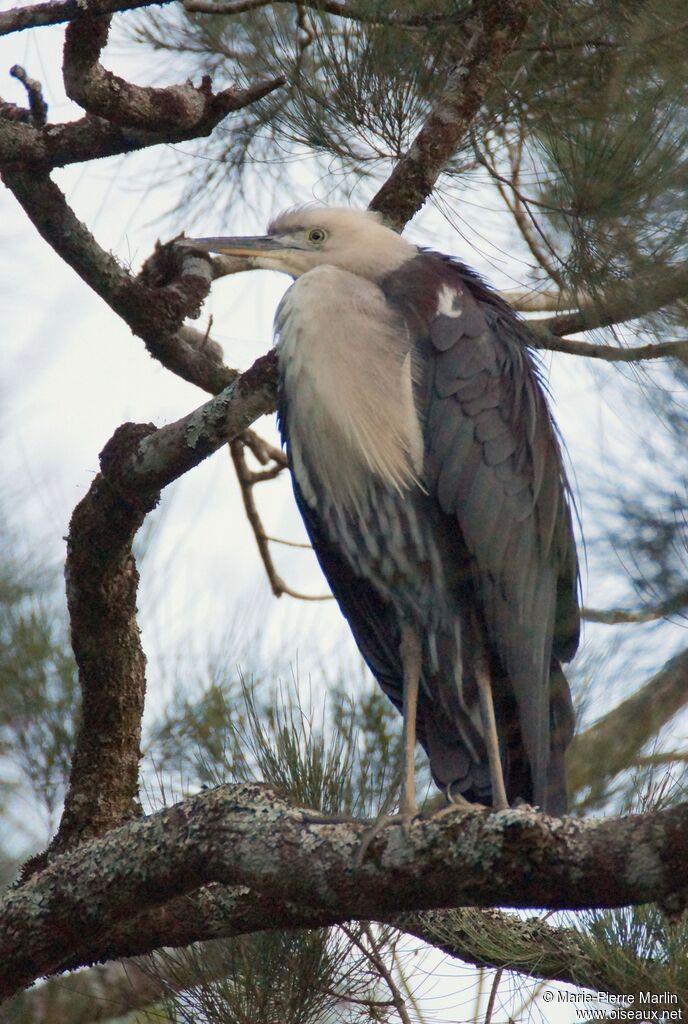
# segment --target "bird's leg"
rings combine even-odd
[[[420,678],[422,663],[422,650],[418,632],[411,624],[403,623],[401,629],[401,639],[399,647],[403,673],[403,746],[404,768],[400,806],[400,815],[403,819],[410,820],[417,814],[415,783],[415,762],[416,728]]]
[[[399,814],[395,816],[381,814],[363,837],[355,859],[356,866],[360,867],[371,842],[387,824],[400,822],[405,831],[418,813],[415,786],[415,763],[416,725],[420,679],[422,664],[422,651],[420,637],[416,629],[408,623],[403,623],[401,627],[401,637],[399,648],[403,674],[403,754],[404,764]]]
[[[494,708],[491,684],[488,667],[483,663],[478,665],[475,673],[479,694],[480,707],[491,782],[493,809],[502,810],[509,808],[504,782]]]

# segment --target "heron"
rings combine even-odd
[[[184,239],[184,244],[212,253],[243,257],[250,269],[280,270],[294,279],[276,311],[274,327],[279,366],[278,419],[298,506],[320,566],[372,674],[403,717],[403,773],[399,814],[406,821],[417,815],[414,764],[416,741],[426,750],[433,779],[451,803],[490,805],[499,809],[523,802],[555,815],[566,812],[565,750],[573,734],[574,710],[562,665],[573,657],[579,641],[579,576],[570,494],[559,440],[525,322],[478,274],[458,259],[412,244],[369,211],[308,205],[278,215],[263,236]]]

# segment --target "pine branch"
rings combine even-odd
[[[306,907],[332,925],[349,919],[382,920],[410,911],[466,905],[496,905],[566,909],[617,906],[657,901],[673,914],[683,911],[688,891],[688,805],[617,819],[551,819],[525,808],[495,814],[485,810],[452,813],[416,821],[407,831],[397,826],[384,829],[368,844],[368,857],[357,867],[354,855],[369,830],[369,823],[330,819],[287,805],[263,785],[227,785],[201,793],[149,817],[132,821],[53,859],[45,869],[7,895],[0,906],[0,996],[7,997],[37,977],[60,967],[73,949],[91,941],[93,954],[115,926],[148,908],[154,908],[212,882],[249,888],[267,901]],[[272,915],[262,927],[276,927]]]
[[[688,586],[678,591],[666,599],[656,604],[633,610],[620,608],[604,610],[587,608],[581,610],[582,618],[588,621],[611,625],[631,623],[644,623],[670,617],[688,608]]]
[[[503,968],[546,981],[560,981],[596,990],[627,995],[629,973],[636,979],[638,990],[652,991],[654,963],[626,952],[622,971],[617,973],[615,959],[611,964],[608,956],[595,960],[590,942],[574,928],[554,927],[540,917],[525,919],[499,910],[471,908],[467,909],[414,912],[391,917],[386,923],[465,963],[490,969]],[[7,1005],[8,1017],[30,1020],[35,1024],[97,1024],[153,1005],[166,994],[183,990],[194,981],[181,973],[177,962],[171,971],[164,960],[154,962],[125,959],[48,981],[19,995]],[[224,938],[237,933],[237,904],[242,898],[249,902],[253,894],[241,896],[214,885],[203,891],[203,905],[195,895],[179,901],[184,907],[185,916],[202,921],[201,929]],[[185,945],[187,937],[170,925],[168,916],[167,932],[172,945]],[[208,906],[215,906],[216,926],[211,926]],[[299,926],[294,907],[289,926]],[[284,907],[274,907],[280,923]],[[150,949],[155,945],[154,937],[146,935]]]
[[[608,286],[603,295],[593,297],[577,312],[546,319],[529,321],[529,327],[537,339],[542,341],[543,347],[553,347],[552,335],[558,338],[571,334],[603,327],[636,319],[680,300],[688,298],[688,262],[671,267],[663,267],[660,274],[645,274],[633,279],[626,279]],[[580,344],[566,339],[567,347]],[[645,346],[650,350],[654,346]]]
[[[611,362],[638,362],[658,359],[671,358],[688,364],[688,340],[653,343],[639,346],[619,347],[603,344],[598,344],[552,335],[547,335],[538,328],[532,347]],[[627,317],[619,316],[615,323],[621,323],[625,319],[634,319],[633,314]],[[528,323],[529,328],[533,322]]]
[[[517,289],[500,291],[501,297],[519,312],[560,312],[571,307],[571,303],[567,303],[561,292],[534,288],[529,290]]]
[[[389,177],[373,198],[369,208],[382,214],[391,226],[401,229],[423,205],[469,130],[499,70],[525,30],[529,16],[535,5],[534,0],[478,0],[465,24],[468,39],[463,53],[448,76],[447,83],[407,153],[400,159]]]
[[[584,732],[575,736],[567,754],[567,761],[570,791],[574,794],[590,790],[583,802],[578,804],[578,809],[594,807],[605,799],[609,781],[635,763],[641,750],[688,702],[688,649],[675,656],[654,676],[637,691]]]

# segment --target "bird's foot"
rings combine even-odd
[[[399,813],[391,815],[381,813],[364,834],[362,838],[354,860],[354,865],[357,869],[362,865],[369,847],[373,840],[388,826],[400,826],[407,837],[409,834],[412,823],[418,816],[418,810],[415,802],[405,807],[401,806]]]
[[[492,808],[484,804],[471,802],[461,796],[452,798],[451,802],[442,801],[439,805],[435,802],[429,807],[425,807],[421,817],[425,819],[438,819],[453,814],[458,814],[481,810],[492,810]]]

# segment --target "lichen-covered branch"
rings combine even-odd
[[[402,915],[386,923],[431,945],[453,957],[478,966],[504,966],[547,980],[571,981],[578,977],[578,984],[598,985],[606,991],[616,991],[606,976],[595,977],[574,929],[555,928],[538,918],[526,920],[497,910],[468,909],[429,911]],[[185,974],[182,962],[175,959],[172,971],[164,959],[146,960],[126,958],[50,980],[19,995],[5,1007],[10,1020],[30,1020],[35,1024],[98,1024],[150,1006],[172,992],[182,991],[194,983],[194,972]],[[236,910],[242,899],[260,908],[262,902],[249,893],[232,898],[229,891],[217,885],[202,891],[205,904],[216,902],[216,919],[221,931],[217,938],[237,934]],[[184,916],[197,920],[198,898],[193,896],[179,901],[184,907]],[[168,918],[166,933],[172,946],[185,945],[184,941],[176,942],[178,933]],[[202,927],[208,936],[210,921],[201,909]],[[298,919],[293,909],[290,926]],[[276,913],[281,916],[285,909],[276,906]]]
[[[447,78],[447,83],[407,153],[398,161],[390,176],[372,199],[370,209],[381,213],[392,227],[401,229],[423,205],[464,138],[499,70],[525,30],[528,18],[535,5],[534,0],[478,0],[465,23],[466,46]]]
[[[495,905],[565,909],[615,906],[657,901],[674,914],[683,910],[688,894],[688,805],[620,819],[551,819],[528,809],[492,813],[486,810],[458,811],[415,822],[409,829],[388,826],[369,841],[363,863],[356,865],[356,852],[370,827],[367,823],[332,819],[288,805],[261,784],[226,785],[199,794],[147,818],[134,820],[57,858],[27,882],[7,895],[0,906],[0,996],[7,997],[31,980],[62,965],[70,951],[91,939],[93,952],[99,940],[133,913],[165,904],[212,882],[245,887],[267,899],[323,913],[324,923],[338,923],[347,919],[386,920],[406,912],[461,906]]]
[[[674,657],[636,692],[586,730],[575,736],[567,754],[569,785],[571,794],[588,794],[578,802],[578,807],[590,808],[600,804],[606,798],[609,781],[622,771],[632,766],[642,749],[688,702],[688,648]]]
[[[494,909],[467,908],[406,913],[390,917],[385,923],[428,944],[465,963],[488,968],[503,968],[546,981],[561,981],[603,991],[629,994],[629,968],[639,991],[652,991],[656,964],[626,952],[620,964],[605,957],[597,963],[590,943],[574,928],[554,927],[540,917],[525,918]],[[194,976],[186,976],[178,959],[170,971],[165,960],[145,961],[128,958],[55,979],[21,994],[6,1006],[10,1019],[29,1019],[35,1024],[97,1024],[149,1006],[165,995],[193,984]],[[144,949],[162,945],[167,937],[170,947],[188,945],[197,936],[224,938],[238,935],[254,924],[257,930],[264,922],[269,911],[265,900],[250,891],[212,885],[193,895],[169,903],[157,914],[165,919],[165,931],[153,934],[149,925],[157,912],[147,913],[120,928],[116,941],[125,948],[137,937]],[[276,927],[317,927],[318,915],[301,908],[272,904]],[[188,931],[187,921],[194,921],[193,933]]]

